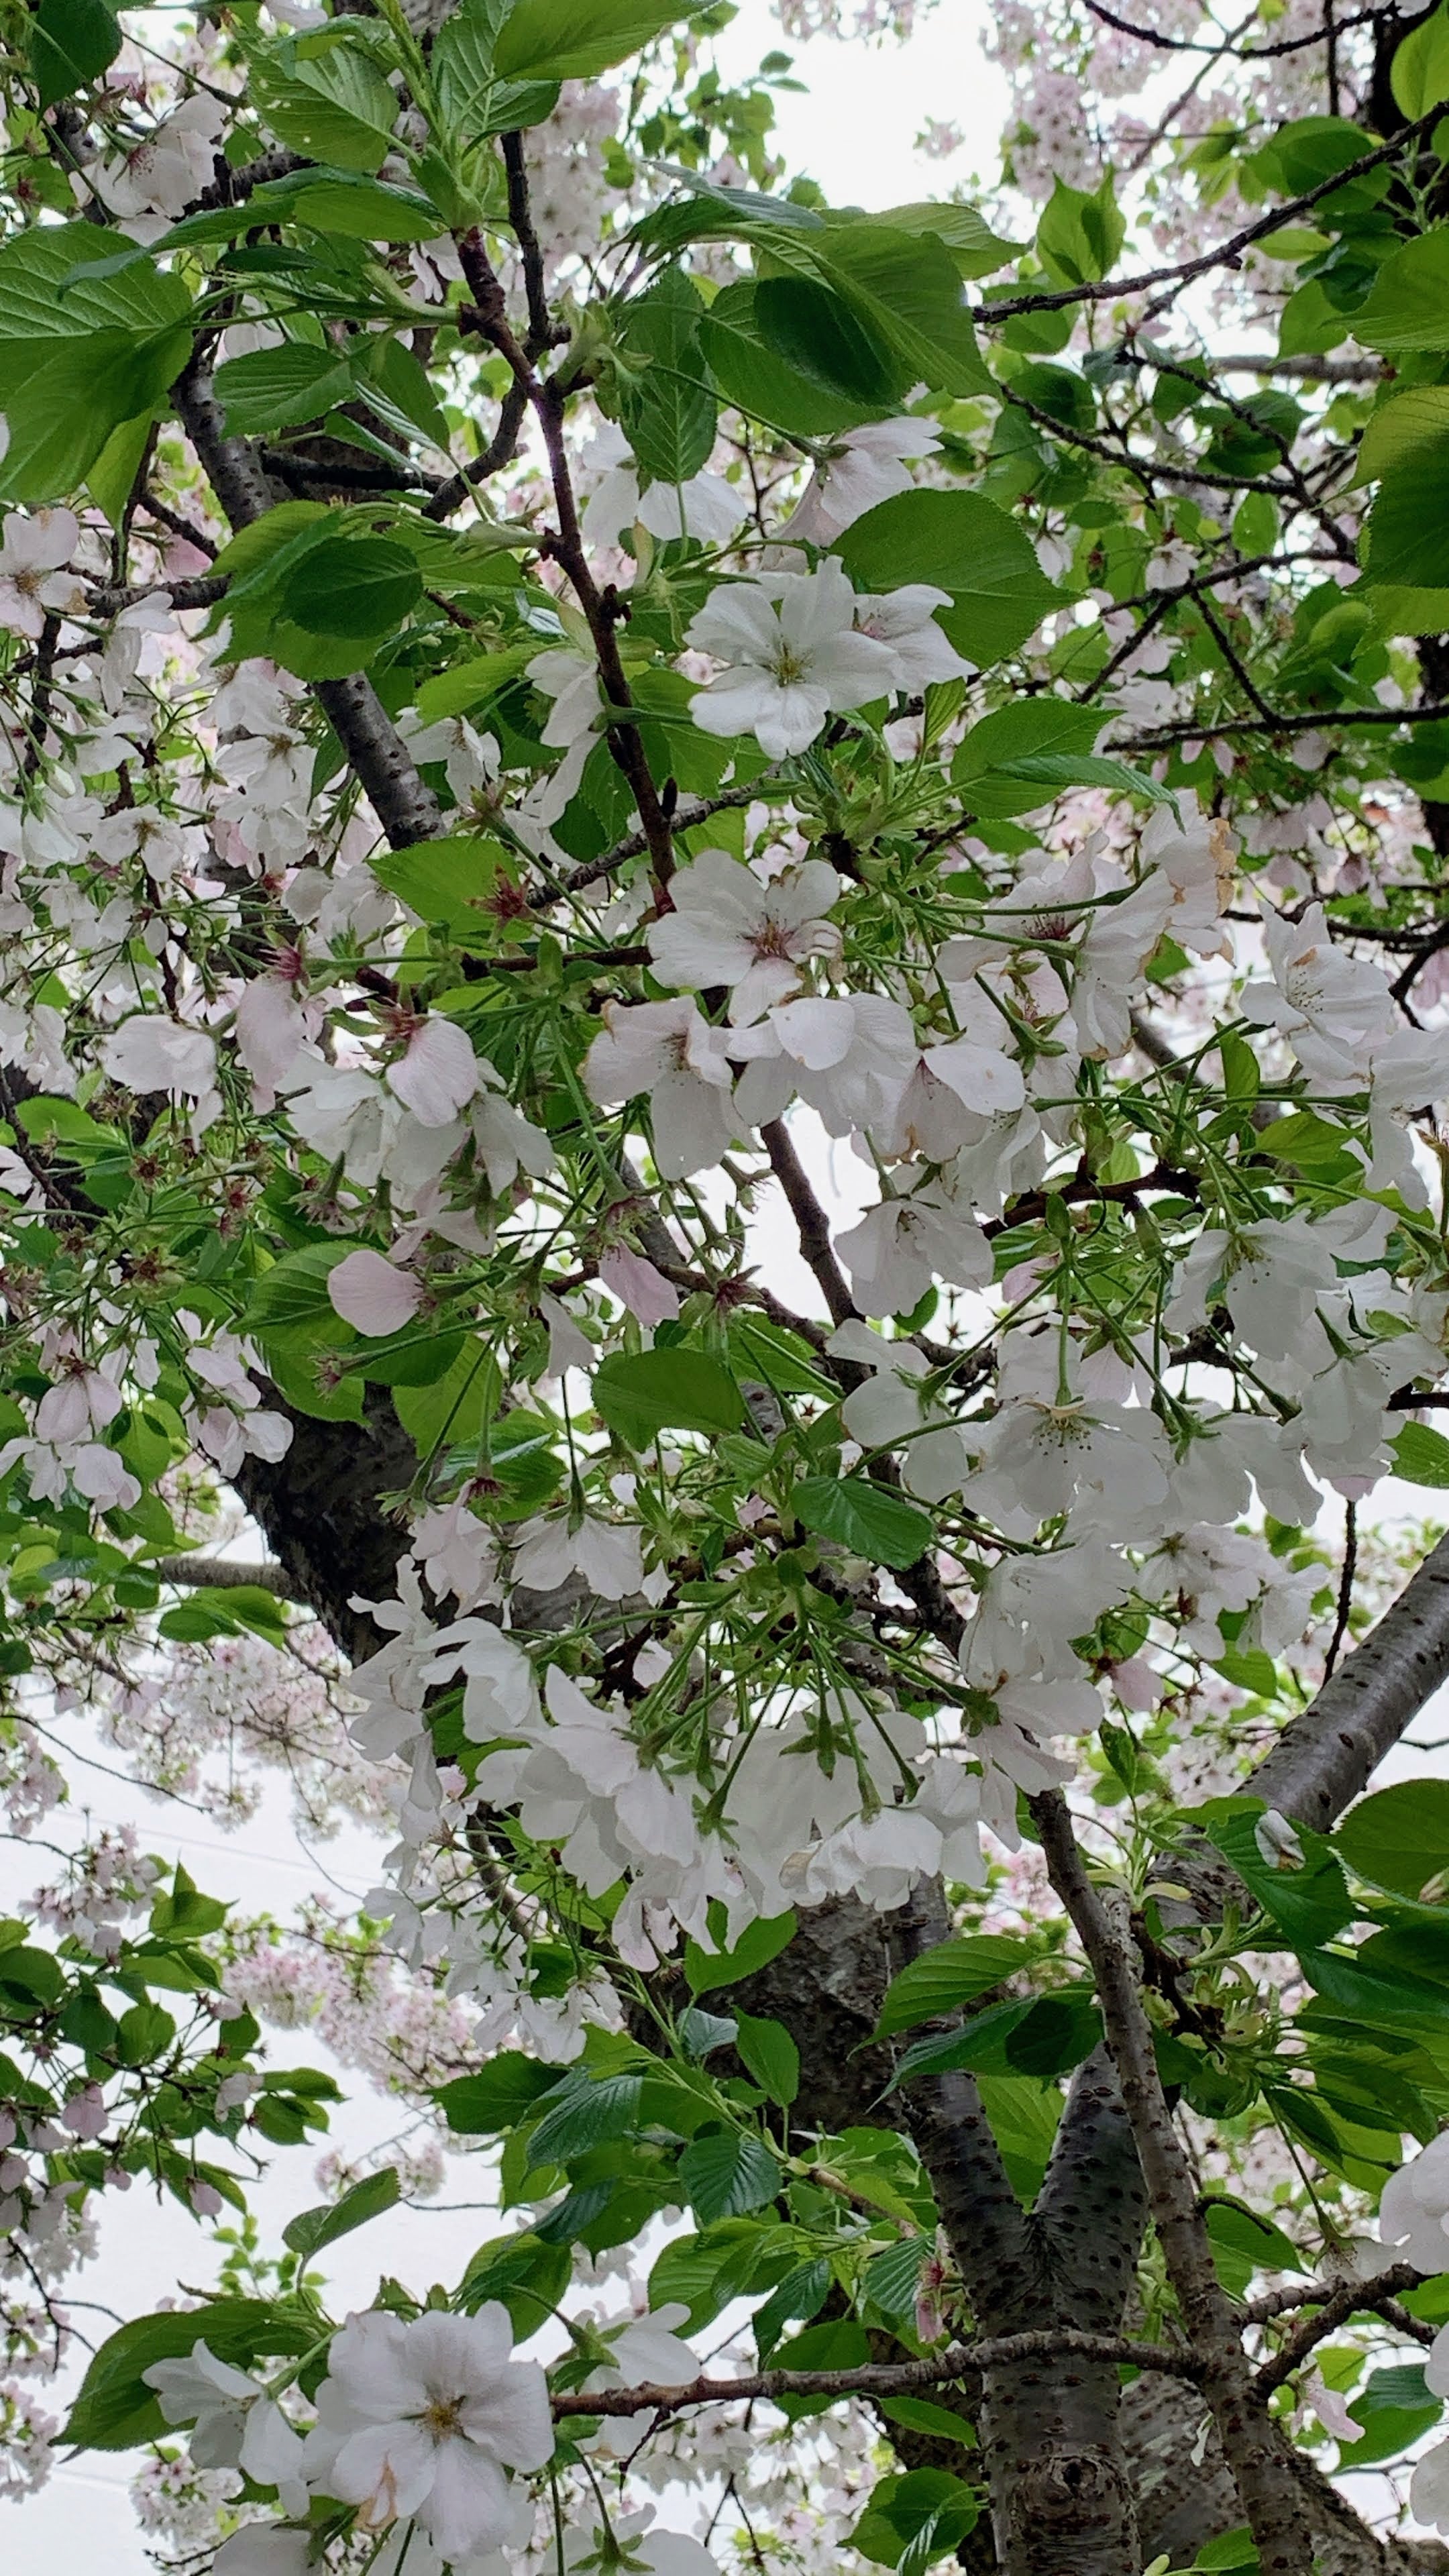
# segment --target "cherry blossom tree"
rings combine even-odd
[[[770,149],[775,58],[731,89],[711,56],[729,9],[656,0],[271,0],[172,19],[99,0],[19,0],[4,19],[7,144],[0,264],[0,1119],[0,1778],[14,1835],[40,1843],[70,1794],[54,1717],[83,1706],[143,1786],[239,1817],[276,1766],[312,1829],[361,1817],[387,1845],[365,1916],[246,1922],[132,1834],[75,1840],[0,1939],[0,2483],[24,2495],[60,2445],[139,2452],[138,2507],[162,2565],[245,2576],[876,2566],[1062,2576],[1444,2569],[1449,2518],[1449,1793],[1435,1775],[1372,1784],[1449,1674],[1449,1541],[1373,1517],[1381,1482],[1446,1489],[1449,734],[1448,11],[1278,0],[1229,27],[1191,1],[1000,0],[988,36],[1014,92],[1000,190],[836,209]],[[82,2326],[64,2285],[133,2187],[213,2223],[216,2282],[94,2343],[63,2426],[44,2400]],[[266,2029],[308,2029],[400,2107],[397,2143],[263,2244],[246,2193],[260,2164],[325,2132],[335,2078],[273,2060]],[[444,2153],[477,2158],[500,2217],[456,2283],[393,2277],[387,2214],[437,2186]],[[913,9],[791,4],[785,33],[897,42]],[[383,2275],[368,2309],[336,2314],[326,2249],[367,2224]],[[1372,2526],[1337,2481],[1387,2471]]]

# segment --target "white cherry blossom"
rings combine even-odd
[[[722,985],[731,989],[730,1020],[748,1023],[798,989],[808,959],[839,956],[840,931],[824,917],[839,898],[843,882],[829,862],[813,859],[767,882],[720,850],[705,851],[673,877],[669,888],[673,909],[648,926],[647,944],[662,981],[703,990]]]
[[[628,1006],[605,1004],[602,1029],[585,1060],[584,1080],[592,1097],[606,1107],[648,1094],[654,1160],[664,1180],[677,1180],[718,1162],[736,1134],[730,1099],[731,1074],[721,1035],[705,1020],[692,996],[677,1000]]]
[[[974,1220],[936,1185],[925,1185],[908,1194],[884,1200],[855,1225],[836,1237],[836,1249],[850,1277],[854,1296],[865,1314],[884,1317],[913,1310],[936,1277],[958,1287],[982,1286],[991,1276],[992,1263],[989,1243]]]
[[[725,666],[692,701],[693,720],[705,731],[725,737],[752,731],[767,756],[777,759],[805,750],[821,731],[829,714],[891,695],[900,684],[898,658],[889,647],[855,631],[856,595],[841,565],[829,558],[815,574],[776,573],[720,585],[690,623],[689,642]]]
[[[328,2374],[317,2393],[317,2426],[306,2443],[306,2471],[312,2487],[358,2507],[363,2529],[379,2530],[398,2517],[415,2516],[439,2551],[448,2559],[509,2539],[517,2527],[504,2469],[538,2470],[553,2452],[553,2433],[543,2372],[537,2364],[512,2359],[512,2328],[506,2309],[492,2301],[471,2317],[432,2310],[409,2320],[379,2310],[351,2317],[330,2346]]]
[[[939,451],[940,433],[929,420],[905,416],[865,424],[826,444],[798,506],[782,532],[783,539],[827,548],[865,512],[913,485],[907,459],[925,459]]]
[[[84,611],[87,596],[81,584],[64,571],[78,548],[80,530],[75,514],[66,509],[42,509],[30,517],[13,510],[6,515],[0,546],[0,627],[36,642],[42,635],[46,615],[72,615]]]

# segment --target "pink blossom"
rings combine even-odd
[[[424,1291],[416,1277],[397,1268],[378,1252],[364,1248],[348,1255],[330,1272],[327,1283],[328,1297],[335,1312],[367,1337],[384,1337],[400,1330],[417,1314]]]
[[[478,1087],[478,1068],[469,1037],[454,1021],[429,1016],[412,1024],[404,1059],[387,1067],[386,1079],[393,1092],[425,1127],[446,1126],[474,1095]]]
[[[652,1326],[679,1318],[680,1300],[675,1288],[651,1262],[622,1244],[603,1254],[598,1272],[603,1283],[643,1325]]]

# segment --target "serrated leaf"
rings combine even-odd
[[[605,2142],[628,2135],[638,2122],[643,2077],[638,2072],[623,2072],[596,2079],[580,2071],[555,2086],[550,2104],[529,2140],[530,2161],[536,2166],[565,2162]]]
[[[1449,1488],[1449,1439],[1430,1426],[1410,1421],[1399,1430],[1391,1444],[1395,1473],[1407,1482],[1437,1489]]]
[[[593,1401],[604,1420],[634,1448],[643,1447],[665,1428],[715,1434],[741,1428],[746,1414],[736,1381],[722,1365],[704,1352],[675,1345],[606,1359],[593,1377]]]
[[[492,59],[498,76],[518,81],[589,80],[629,58],[687,13],[677,0],[516,0],[499,31]]]
[[[930,1514],[891,1489],[858,1474],[841,1479],[807,1479],[793,1487],[790,1505],[803,1526],[833,1540],[876,1563],[903,1570],[917,1562],[931,1542],[935,1527]]]
[[[706,1950],[691,1937],[686,1943],[684,1957],[685,1976],[694,1996],[741,1981],[758,1973],[786,1948],[797,1930],[797,1916],[791,1910],[778,1917],[759,1919],[747,1926],[739,1941],[731,1948],[715,1952]]]
[[[830,2265],[818,2256],[793,2268],[752,2316],[751,2326],[762,2367],[777,2345],[787,2323],[807,2320],[816,2315],[829,2292],[832,2278]]]
[[[740,2216],[771,2202],[782,2188],[783,2176],[775,2158],[757,2137],[745,2132],[715,2131],[694,2139],[680,2157],[680,2179],[698,2223],[703,2227],[719,2219]]]
[[[42,112],[77,90],[87,87],[105,72],[120,50],[122,37],[115,10],[104,0],[41,0],[28,31],[29,62]]]
[[[527,2116],[542,2096],[557,2087],[559,2070],[513,2050],[505,2050],[474,2073],[456,2079],[435,2091],[434,2097],[454,2132],[461,2135],[495,2135]]]
[[[1027,1942],[1005,1935],[974,1935],[939,1944],[908,1964],[889,1985],[872,2038],[876,2042],[921,2022],[956,2009],[996,1987],[1025,1964],[1031,1953]]]
[[[1425,1778],[1397,1783],[1360,1800],[1340,1824],[1333,1839],[1338,1853],[1351,1870],[1372,1884],[1404,1897],[1422,1899],[1425,1888],[1449,1870],[1449,1780]]]
[[[800,2080],[800,2059],[798,2047],[786,2028],[779,2021],[738,2012],[734,2017],[736,2051],[753,2079],[774,2102],[786,2109],[797,2097]]]
[[[275,346],[250,351],[217,367],[214,383],[224,408],[227,435],[254,435],[321,418],[327,412],[350,399],[354,388],[351,369],[333,348],[297,340],[285,340]]]
[[[400,2178],[396,2168],[388,2166],[359,2180],[337,2201],[298,2214],[283,2229],[284,2240],[291,2250],[309,2260],[325,2247],[396,2205],[400,2196]]]
[[[920,580],[952,592],[952,608],[939,612],[939,621],[959,652],[985,669],[1019,648],[1058,600],[1022,527],[981,493],[921,488],[892,497],[855,520],[836,548],[856,584],[882,591]]]

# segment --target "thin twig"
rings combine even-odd
[[[1357,1518],[1355,1501],[1348,1499],[1345,1504],[1345,1525],[1344,1550],[1337,1602],[1336,1623],[1325,1659],[1324,1680],[1331,1678],[1349,1627],[1357,1562]]]

